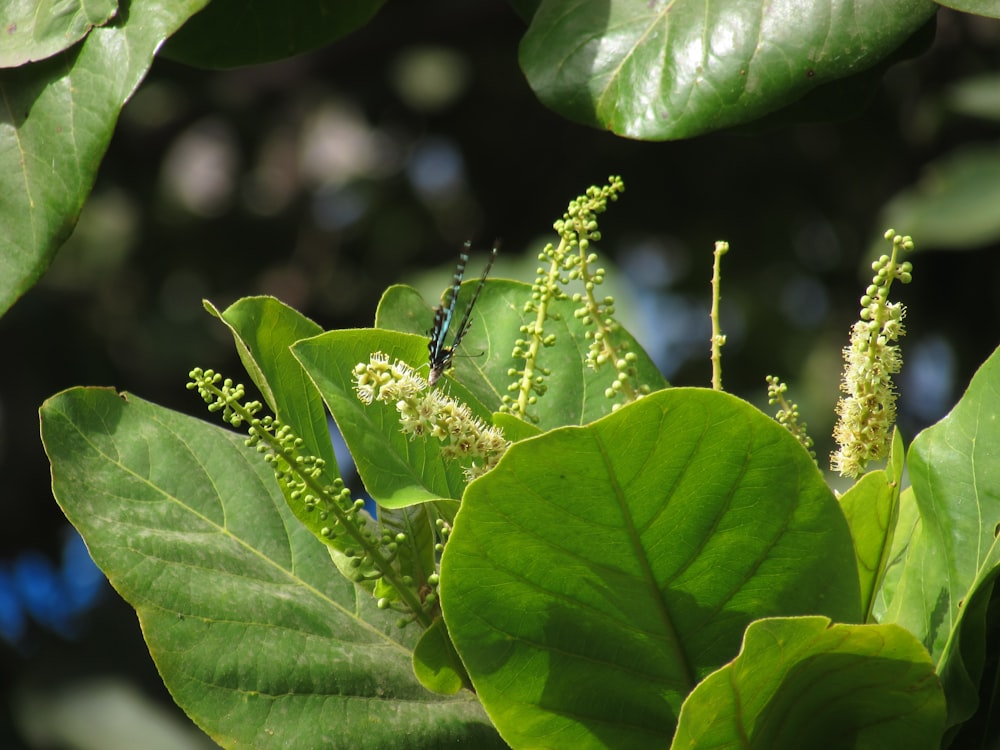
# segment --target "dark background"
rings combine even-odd
[[[39,595],[55,607],[67,595],[66,522],[51,497],[47,465],[38,437],[37,410],[44,398],[73,385],[110,385],[191,414],[204,415],[203,404],[183,387],[195,364],[242,376],[228,333],[201,309],[202,297],[222,308],[243,295],[272,293],[328,328],[370,325],[380,294],[391,283],[416,280],[430,267],[438,274],[420,287],[431,300],[446,283],[457,251],[468,237],[483,249],[500,236],[504,247],[496,275],[532,279],[535,252],[570,199],[613,174],[622,174],[628,190],[603,218],[601,253],[621,270],[608,273],[622,314],[675,385],[710,385],[708,309],[713,241],[726,238],[732,247],[723,265],[724,382],[727,390],[764,406],[764,375],[774,373],[789,381],[826,468],[840,372],[840,353],[857,312],[885,202],[920,177],[927,163],[966,144],[997,142],[998,123],[951,114],[945,104],[949,86],[1000,67],[1000,23],[942,11],[930,50],[891,69],[859,114],[842,121],[780,125],[671,143],[634,142],[565,121],[538,103],[517,67],[517,45],[524,26],[503,2],[390,3],[370,25],[327,50],[268,66],[209,73],[160,59],[124,113],[78,227],[46,278],[0,321],[7,366],[0,369],[0,462],[6,482],[0,513],[0,584],[9,585],[28,561],[60,580]],[[145,723],[170,722],[176,714],[144,648],[134,614],[105,584],[93,610],[81,604],[71,619],[27,615],[0,648],[2,675],[1,747],[91,747],[58,739],[26,741],[23,729],[40,710],[38,701],[75,685],[91,696],[103,694],[95,678],[119,678],[139,690],[88,714],[99,725],[114,710],[137,713],[128,700],[167,701],[168,713]],[[893,291],[908,307],[899,425],[907,441],[946,412],[998,341],[998,248],[918,251],[912,284]],[[15,596],[0,592],[0,620],[18,607]]]

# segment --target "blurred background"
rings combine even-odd
[[[603,216],[601,251],[621,316],[674,384],[709,386],[709,288],[714,240],[731,242],[723,267],[724,384],[727,390],[767,408],[765,374],[787,379],[826,469],[840,374],[840,357],[875,255],[889,247],[879,237],[888,226],[915,236],[914,283],[892,290],[908,307],[899,424],[906,441],[947,412],[998,341],[1000,326],[1000,22],[942,11],[929,50],[890,69],[860,114],[841,121],[777,125],[671,143],[640,143],[574,125],[541,107],[516,64],[522,21],[501,1],[388,4],[368,26],[327,50],[272,65],[209,73],[160,59],[124,112],[79,225],[45,278],[0,321],[7,366],[0,370],[0,465],[7,480],[0,514],[0,748],[135,748],[147,750],[213,747],[170,701],[147,652],[133,611],[111,591],[51,498],[47,463],[38,438],[37,408],[47,396],[74,385],[109,385],[187,413],[207,417],[202,402],[183,387],[194,365],[243,376],[228,333],[202,310],[203,297],[222,308],[244,295],[273,294],[328,328],[370,326],[380,294],[392,282],[414,283],[432,302],[448,282],[457,252],[467,238],[484,250],[499,236],[504,246],[495,275],[532,280],[536,254],[570,199],[615,173],[624,176],[627,193]]]

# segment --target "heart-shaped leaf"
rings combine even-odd
[[[488,713],[505,739],[514,747],[535,747],[539,737],[559,737],[560,747],[646,748],[669,743],[682,702],[698,681],[736,655],[746,626],[756,618],[778,615],[818,614],[853,623],[860,617],[858,581],[850,533],[839,506],[807,452],[787,431],[758,410],[726,393],[677,387],[652,394],[585,428],[562,428],[512,445],[495,469],[469,485],[441,562],[441,601],[447,627]]]

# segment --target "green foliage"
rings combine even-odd
[[[0,313],[4,312],[42,276],[58,248],[69,236],[92,185],[122,107],[145,76],[159,46],[208,0],[137,0],[129,4],[128,14],[120,14],[102,27],[91,29],[82,41],[44,60],[0,70],[0,157],[0,225],[5,229],[0,235]]]
[[[273,298],[248,298],[214,314],[230,328],[247,370],[278,418],[260,417],[239,386],[193,370],[199,391],[234,426],[250,424],[251,440],[107,389],[74,389],[51,398],[42,408],[42,436],[52,464],[54,495],[119,593],[137,609],[152,656],[177,703],[223,747],[537,747],[540,742],[575,748],[715,747],[938,747],[964,731],[974,737],[982,675],[992,661],[990,602],[998,570],[995,436],[1000,352],[983,367],[951,415],[916,438],[906,458],[897,433],[886,469],[869,472],[838,500],[796,435],[743,400],[718,390],[667,387],[632,338],[619,328],[651,393],[622,405],[604,395],[617,370],[590,366],[586,323],[570,297],[552,300],[546,331],[556,333],[540,355],[551,385],[534,402],[538,425],[496,411],[517,358],[510,345],[522,332],[532,286],[493,278],[485,286],[465,345],[482,355],[458,358],[428,409],[463,406],[473,418],[500,428],[510,445],[496,466],[473,482],[443,434],[407,429],[398,403],[426,391],[427,339],[408,331],[424,329],[433,312],[412,288],[397,286],[386,291],[372,329],[325,331]],[[332,413],[379,512],[371,519],[342,487],[332,454],[321,403]],[[403,388],[381,402],[370,389]],[[907,462],[913,486],[899,492]]]
[[[760,0],[712,4],[697,0],[662,3],[637,3],[624,0],[596,3],[585,0],[543,0],[521,44],[520,61],[530,83],[544,103],[570,119],[630,137],[654,140],[686,138],[755,120],[789,104],[822,85],[865,71],[894,51],[934,14],[936,5],[928,0],[899,0],[885,4],[832,2],[778,5]]]
[[[984,640],[989,618],[988,607],[996,574],[1000,571],[1000,469],[994,448],[1000,438],[997,395],[1000,384],[1000,354],[996,353],[976,373],[964,397],[947,417],[915,438],[907,456],[913,493],[904,495],[899,517],[911,519],[912,531],[894,546],[894,567],[887,571],[886,601],[881,620],[901,623],[923,643],[935,661],[949,696],[949,726],[971,717],[978,704],[978,686],[986,661]]]
[[[758,617],[821,612],[843,623],[860,621],[859,593],[850,534],[835,499],[809,456],[787,431],[756,409],[730,395],[703,389],[673,388],[645,397],[586,427],[557,429],[512,446],[498,467],[468,488],[442,561],[442,606],[446,622],[480,697],[503,737],[515,747],[529,747],[534,736],[559,736],[566,747],[646,747],[668,743],[684,698],[702,678],[736,655],[745,627]]]
[[[4,44],[0,48],[0,67],[15,67],[26,63],[45,59],[76,44],[94,27],[107,23],[117,13],[117,4],[112,0],[88,0],[84,2],[74,2],[16,3],[12,1],[3,11]]]
[[[894,625],[865,626],[834,624],[824,617],[761,620],[749,625],[739,657],[703,681],[686,699],[672,748],[711,748],[735,746],[737,736],[750,748],[911,748],[915,750],[937,748],[944,721],[944,701],[927,654],[904,629]]]
[[[85,537],[92,554],[119,593],[136,609],[151,654],[173,697],[204,730],[224,747],[285,748],[336,747],[445,747],[462,739],[476,747],[500,747],[480,706],[468,692],[450,698],[426,692],[412,672],[411,654],[420,632],[394,626],[395,614],[379,609],[371,595],[336,573],[322,543],[292,515],[268,467],[239,435],[108,389],[73,389],[51,398],[42,409],[42,434],[52,460],[54,492],[67,516]]]
[[[465,350],[441,386],[477,419],[501,429],[510,446],[497,466],[475,481],[435,435],[402,434],[395,404],[359,401],[356,367],[382,351],[416,369],[424,363],[431,306],[406,286],[387,290],[372,329],[328,332],[273,298],[248,298],[211,313],[224,322],[272,418],[238,386],[206,376],[197,386],[232,424],[249,423],[252,440],[108,389],[70,389],[41,406],[41,427],[57,500],[118,592],[135,608],[152,657],[174,699],[219,745],[236,748],[639,747],[936,747],[959,741],[982,746],[996,726],[988,711],[996,699],[993,588],[998,571],[1000,352],[988,359],[951,415],[916,437],[904,459],[913,486],[903,489],[904,449],[897,433],[887,467],[864,476],[837,501],[805,449],[784,428],[732,394],[691,388],[670,389],[631,335],[610,318],[614,303],[584,291],[591,312],[576,316],[580,298],[552,296],[540,314],[529,285],[491,278],[481,296]],[[927,0],[899,0],[892,4],[781,6],[758,1],[722,5],[524,0],[515,7],[530,22],[519,52],[522,68],[541,101],[567,117],[626,136],[654,140],[684,138],[769,117],[834,85],[849,90],[925,25],[937,6]],[[0,58],[0,312],[38,280],[75,223],[122,109],[167,39],[174,58],[205,66],[231,66],[299,54],[338,38],[370,20],[381,2],[284,5],[203,0],[18,4],[4,21],[7,42]],[[327,430],[329,409],[379,510],[370,518],[343,487]],[[512,378],[530,371],[530,409],[501,414]],[[944,170],[973,185],[995,164],[956,157]],[[577,239],[582,277],[602,278],[579,237],[600,238],[589,223]],[[991,213],[982,226],[966,223],[969,245],[997,233]],[[892,209],[936,218],[917,195]],[[961,191],[930,191],[942,205],[968,204]],[[995,16],[995,3],[972,2],[960,9]],[[602,361],[589,325],[595,318],[608,353]],[[540,345],[525,358],[522,344],[537,332]]]
[[[520,62],[529,83],[543,103],[569,118],[628,137],[653,140],[688,138],[722,128],[744,125],[785,110],[792,112],[814,92],[839,101],[839,113],[855,104],[877,68],[932,18],[937,6],[929,0],[900,0],[887,4],[828,3],[805,6],[776,6],[755,0],[709,6],[695,0],[662,4],[612,1],[548,0],[511,3],[529,23],[520,48]],[[109,0],[54,4],[48,0],[22,0],[3,17],[5,40],[0,62],[0,188],[0,227],[0,312],[5,311],[40,278],[75,225],[121,111],[146,74],[158,51],[186,63],[214,68],[247,65],[302,54],[339,39],[367,23],[382,5],[381,0],[290,4],[264,0],[251,3],[222,0],[137,0],[119,8]],[[961,10],[996,16],[995,2],[973,2]]]
[[[995,144],[982,144],[966,147],[929,163],[917,183],[896,195],[885,207],[880,221],[886,226],[906,226],[909,233],[920,238],[921,247],[947,249],[973,248],[996,242],[1000,235],[1000,213],[995,209],[1000,202],[1000,151]],[[992,80],[993,91],[997,91],[997,80]]]

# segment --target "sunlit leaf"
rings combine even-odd
[[[723,392],[676,387],[650,395],[586,427],[560,429],[514,444],[494,470],[469,485],[441,563],[441,601],[449,632],[490,717],[509,744],[528,747],[540,737],[560,737],[560,747],[645,748],[668,744],[682,703],[699,680],[737,655],[745,627],[756,617],[818,613],[849,623],[860,618],[858,582],[850,534],[837,503],[810,457],[785,429],[749,405]]]
[[[892,455],[885,470],[878,470],[870,472],[857,481],[840,499],[841,508],[850,527],[855,549],[862,595],[862,606],[866,622],[871,620],[878,590],[890,561],[890,556],[897,524],[899,498],[904,462],[904,448],[898,430],[894,430]]]
[[[685,138],[755,120],[792,102],[821,85],[867,70],[894,51],[937,10],[930,0],[896,0],[886,3],[853,3],[840,0],[786,0],[780,3],[750,0],[712,4],[701,0],[670,0],[661,2],[542,0],[522,43],[519,60],[534,91],[545,104],[566,117],[629,137],[656,140]]]
[[[978,683],[984,667],[986,609],[1000,568],[1000,465],[995,459],[995,446],[1000,444],[1000,353],[995,352],[975,375],[965,394],[949,415],[915,437],[907,458],[918,518],[908,523],[913,529],[900,568],[892,573],[892,597],[881,620],[904,626],[921,640],[937,663],[949,702],[949,726],[970,717],[978,702]]]
[[[102,25],[115,15],[118,3],[113,0],[6,0],[0,18],[2,25],[0,32],[0,68],[15,67],[25,63],[45,59],[76,44],[95,26]]]

